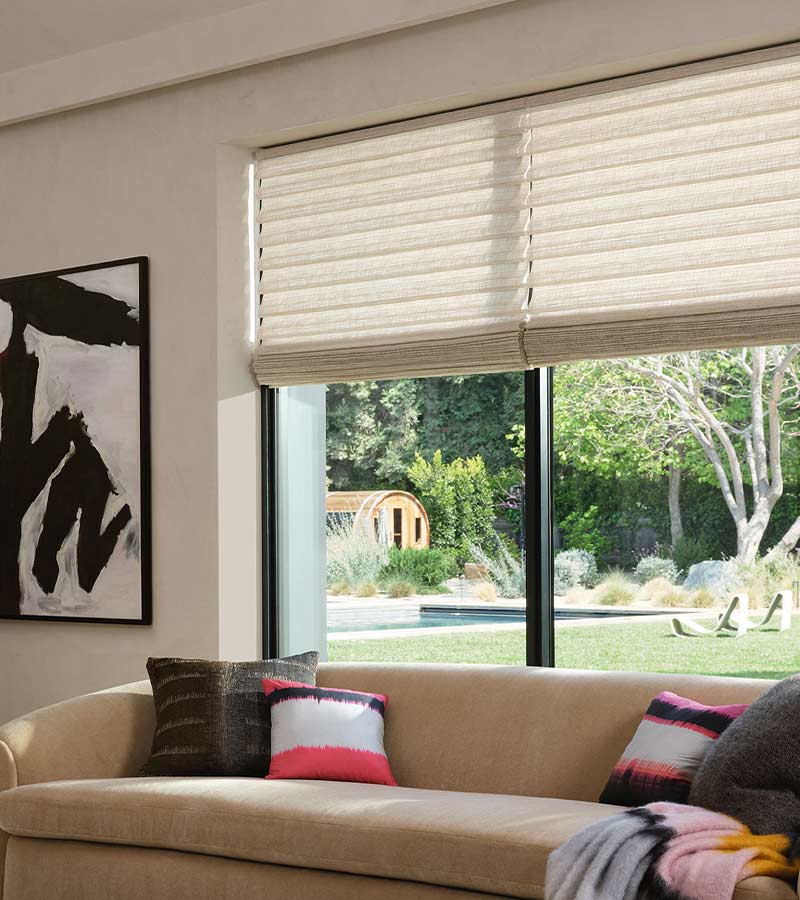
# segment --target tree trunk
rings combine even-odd
[[[750,517],[742,519],[737,525],[737,558],[747,564],[754,562],[758,555],[763,538],[769,523],[772,507],[768,502],[757,503]]]
[[[671,542],[673,550],[684,534],[683,527],[680,504],[680,493],[682,470],[679,465],[671,465],[669,471],[669,479],[668,496],[670,520]]]
[[[777,544],[766,554],[765,559],[770,560],[794,550],[800,538],[800,517],[798,517]]]

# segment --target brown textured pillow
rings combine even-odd
[[[295,681],[315,685],[318,652],[308,652],[280,659],[246,662],[231,662],[173,658],[149,658],[147,668],[153,690],[156,718],[156,726],[150,758],[139,773],[143,776],[240,776],[265,777],[269,768],[269,747],[270,711],[261,683],[263,678]]]

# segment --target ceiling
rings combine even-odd
[[[188,81],[497,6],[518,3],[524,0],[0,0],[0,127],[55,113]]]
[[[161,30],[176,25],[251,5],[256,0],[65,0],[0,0],[0,72],[6,72]]]

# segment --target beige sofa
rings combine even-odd
[[[324,665],[319,670],[319,684],[387,693],[386,747],[400,787],[327,782],[198,778],[158,779],[133,777],[147,755],[153,728],[152,699],[144,682],[82,697],[41,710],[0,727],[0,873],[5,859],[4,900],[253,900],[472,900],[489,897],[541,898],[548,853],[586,824],[616,812],[616,808],[595,803],[610,770],[635,729],[651,697],[668,688],[713,705],[751,701],[769,686],[769,681],[472,666]],[[740,885],[735,900],[797,898],[794,888],[775,879],[752,878]]]

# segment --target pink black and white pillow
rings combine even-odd
[[[600,802],[626,806],[638,806],[657,801],[687,802],[692,781],[703,759],[715,740],[747,709],[747,705],[712,707],[679,696],[670,692],[662,692],[652,701],[634,735],[614,768],[600,797]]]
[[[396,785],[384,748],[384,720],[387,698],[383,695],[332,688],[315,688],[299,683],[274,679],[263,679],[262,683],[271,712],[271,758],[268,779],[315,779]]]

